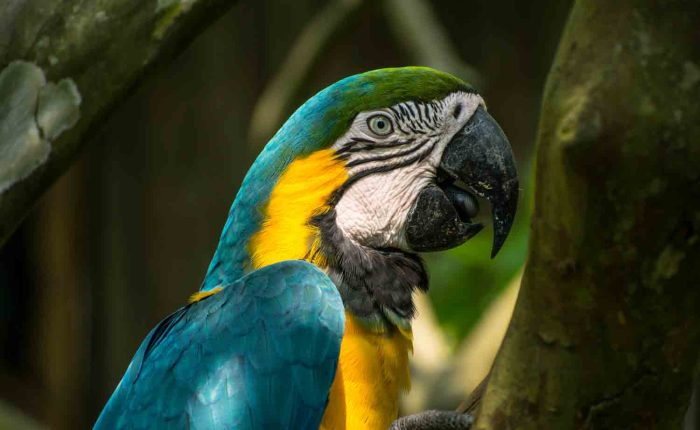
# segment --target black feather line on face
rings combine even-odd
[[[343,235],[335,221],[336,216],[335,209],[312,218],[311,224],[320,230],[320,249],[327,261],[327,268],[329,275],[336,285],[341,295],[346,309],[359,320],[372,328],[382,332],[389,330],[394,325],[387,313],[393,311],[392,320],[399,318],[409,324],[415,313],[415,307],[412,296],[414,290],[428,291],[428,277],[423,263],[419,256],[396,249],[377,249],[361,246]]]
[[[346,164],[347,168],[355,167],[364,164],[374,162],[385,161],[397,158],[405,157],[423,149],[425,142],[422,142],[408,149],[401,151],[393,153],[380,155],[364,158],[359,158],[351,161]],[[432,148],[426,152],[431,152]]]
[[[384,172],[386,172],[413,164],[422,160],[431,153],[437,141],[430,141],[428,149],[411,157],[395,163],[393,164],[384,164],[361,171],[356,173],[346,180],[331,196],[328,202],[328,206],[334,207],[348,188],[353,184],[359,180],[367,176]],[[425,148],[425,143],[420,147]]]
[[[336,151],[336,155],[342,155],[359,152],[370,152],[376,150],[394,149],[394,148],[412,144],[415,140],[415,138],[411,138],[403,140],[396,140],[388,142],[376,142],[364,139],[360,140],[356,140],[356,138],[352,138],[350,142],[344,143],[342,147]]]
[[[397,108],[392,106],[393,107],[389,107],[390,111],[392,112],[395,119],[396,124],[395,124],[398,129],[405,135],[409,135],[412,133],[410,133],[402,127],[402,119],[403,115],[402,114]]]

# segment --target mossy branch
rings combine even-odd
[[[528,262],[511,326],[493,368],[480,408],[476,429],[680,429],[700,356],[700,191],[700,54],[700,3],[691,1],[632,1],[578,0],[574,6],[546,86],[538,139],[535,205]]]
[[[107,113],[121,101],[157,60],[171,58],[236,0],[97,0],[88,2],[77,0],[5,0],[0,11],[0,246],[4,243],[43,192],[74,160],[87,135],[98,126]]]

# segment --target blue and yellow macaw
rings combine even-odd
[[[519,183],[509,143],[474,89],[456,77],[428,68],[408,67],[372,71],[348,77],[319,92],[299,108],[268,143],[250,169],[239,190],[200,291],[193,296],[190,303],[163,320],[147,335],[94,427],[98,429],[353,429],[386,430],[397,417],[399,392],[409,389],[408,355],[412,348],[411,320],[414,315],[413,291],[428,289],[426,271],[417,253],[451,248],[461,244],[480,231],[483,225],[472,221],[478,210],[477,195],[490,201],[494,223],[494,256],[509,233],[516,208]]]

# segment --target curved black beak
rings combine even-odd
[[[439,167],[454,180],[460,181],[473,193],[488,200],[492,207],[492,215],[494,227],[494,234],[491,257],[495,256],[501,248],[507,237],[512,226],[517,207],[519,187],[516,165],[509,142],[498,124],[481,105],[467,123],[450,141],[444,151]]]
[[[475,194],[488,200],[492,207],[494,234],[491,258],[497,254],[509,234],[516,212],[519,188],[516,166],[509,142],[495,120],[480,106],[461,130],[455,134],[444,150],[438,170],[437,184],[428,185],[421,191],[408,215],[405,231],[407,244],[412,250],[420,252],[442,250],[458,246],[476,234],[483,228],[483,224],[471,222],[479,209]]]

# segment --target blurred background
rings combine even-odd
[[[122,375],[141,340],[158,321],[182,305],[199,288],[232,201],[246,171],[265,142],[296,107],[319,90],[345,76],[375,68],[422,64],[452,72],[473,83],[510,139],[518,161],[524,195],[513,234],[496,261],[488,259],[492,234],[488,230],[458,249],[427,256],[432,285],[429,296],[418,298],[420,316],[414,328],[413,391],[402,403],[402,413],[437,407],[454,409],[487,372],[506,328],[517,292],[518,276],[525,259],[529,219],[531,166],[541,93],[570,5],[570,1],[350,0],[240,0],[177,58],[148,77],[89,142],[79,161],[50,189],[0,253],[0,428],[89,428]]]

